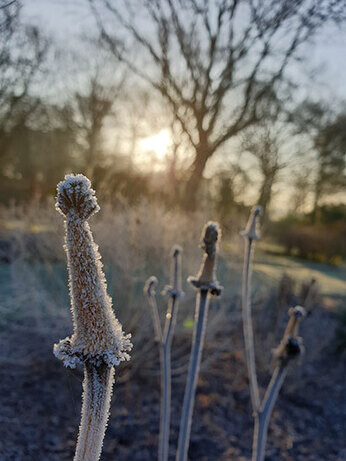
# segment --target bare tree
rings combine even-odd
[[[346,113],[342,113],[319,130],[317,135],[314,140],[318,163],[317,172],[314,190],[314,194],[313,217],[316,222],[318,218],[318,211],[322,197],[341,190],[345,190],[346,184],[346,133],[345,129],[346,123]]]
[[[284,80],[286,68],[301,46],[329,19],[342,20],[346,15],[344,2],[336,0],[286,0],[282,1],[234,0],[148,0],[141,2],[135,1],[103,0],[89,1],[96,15],[104,40],[117,58],[124,62],[136,74],[146,81],[163,96],[188,139],[194,154],[186,187],[188,202],[192,203],[206,165],[211,156],[231,138],[261,119],[266,108],[262,103],[269,93],[275,94]],[[143,51],[142,57],[148,58],[144,63],[138,56]]]
[[[308,197],[312,187],[311,178],[311,167],[301,166],[299,169],[293,172],[293,182],[294,190],[291,199],[292,206],[291,208],[292,212],[296,214],[303,212],[307,202]]]
[[[244,206],[241,200],[244,193],[250,183],[250,179],[246,170],[240,166],[239,157],[236,162],[232,163],[227,162],[223,170],[213,176],[213,181],[216,187],[215,188],[215,207],[219,218],[225,230],[230,230],[233,226],[235,221],[235,217],[238,211]]]
[[[76,107],[77,111],[77,124],[82,136],[85,152],[86,171],[88,176],[92,178],[95,166],[100,162],[102,154],[102,132],[106,118],[114,114],[114,103],[119,96],[123,84],[123,80],[112,86],[106,85],[101,82],[96,74],[90,80],[87,91],[83,93],[79,92],[75,94]]]
[[[294,116],[298,129],[299,134],[305,134],[311,145],[310,147],[315,155],[315,159],[314,178],[312,182],[313,199],[312,218],[313,222],[318,221],[318,211],[322,201],[328,196],[344,189],[346,184],[346,136],[345,132],[346,118],[346,112],[333,113],[322,105],[318,103],[314,103],[310,101],[306,101],[299,107]]]
[[[263,126],[263,125],[246,132],[243,141],[243,149],[247,151],[256,158],[260,172],[262,176],[261,184],[258,197],[257,202],[262,208],[262,213],[266,216],[266,212],[272,196],[272,189],[280,170],[284,168],[286,164],[282,159],[282,153],[280,149],[280,142],[277,135],[267,126]]]
[[[13,127],[23,124],[26,118],[35,107],[29,107],[29,100],[36,106],[38,99],[29,97],[29,91],[35,80],[42,70],[42,66],[46,58],[50,43],[39,31],[36,27],[24,25],[21,20],[20,13],[20,2],[2,2],[0,10],[0,45],[1,49],[0,58],[0,118],[1,122],[0,137],[0,145],[3,152],[9,139],[8,134]],[[26,110],[23,110],[24,104],[18,111],[18,105],[24,100],[26,100]]]

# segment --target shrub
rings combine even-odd
[[[338,263],[346,257],[346,243],[345,239],[346,231],[346,223],[341,222],[337,222],[329,224],[323,224],[315,225],[307,224],[302,221],[289,217],[273,225],[272,234],[276,241],[284,246],[286,252],[291,255],[294,254],[302,258],[311,259],[325,262]]]

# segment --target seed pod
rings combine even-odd
[[[208,222],[203,229],[201,243],[201,247],[205,252],[199,272],[195,277],[189,277],[188,280],[195,288],[208,290],[213,295],[220,296],[222,288],[216,278],[216,267],[217,245],[218,240],[221,236],[221,232],[217,223],[215,222]]]
[[[65,218],[65,250],[67,254],[72,315],[73,319],[74,331],[72,336],[62,340],[54,346],[54,354],[63,361],[65,365],[74,368],[79,363],[90,362],[97,366],[104,362],[109,366],[118,365],[121,361],[130,359],[128,353],[131,349],[130,335],[125,335],[120,324],[113,311],[111,300],[106,291],[106,283],[98,247],[94,242],[87,219],[99,210],[94,191],[91,187],[90,181],[84,175],[67,175],[64,180],[58,184],[58,190],[56,207]]]
[[[303,351],[303,346],[302,339],[298,336],[299,330],[299,326],[303,318],[306,314],[305,309],[301,306],[295,306],[294,308],[290,308],[288,312],[290,316],[290,318],[287,325],[282,339],[279,345],[273,352],[274,357],[281,362],[285,362],[300,355]]]

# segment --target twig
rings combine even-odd
[[[217,223],[209,222],[204,228],[202,236],[202,247],[205,252],[202,264],[199,272],[197,276],[188,279],[191,284],[199,290],[196,300],[195,322],[194,329],[189,367],[185,390],[181,420],[179,431],[178,447],[176,458],[177,461],[186,461],[187,457],[190,438],[192,418],[198,376],[205,335],[209,303],[210,295],[220,296],[222,288],[216,280],[215,269],[217,246],[217,242],[220,235],[220,231]]]
[[[181,290],[181,259],[182,249],[176,244],[172,249],[171,285],[165,287],[163,294],[167,294],[169,297],[165,319],[164,332],[162,331],[155,294],[155,288],[157,284],[157,277],[150,277],[146,283],[145,289],[151,309],[156,336],[160,343],[160,358],[161,380],[161,405],[160,426],[159,449],[159,461],[167,461],[169,448],[170,419],[171,399],[171,347],[176,321],[178,311],[179,301],[183,294]]]

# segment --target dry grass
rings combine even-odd
[[[164,316],[167,299],[159,294],[169,280],[169,253],[174,242],[180,244],[184,250],[182,265],[184,298],[179,312],[173,356],[174,375],[184,377],[193,323],[194,293],[185,282],[188,276],[196,273],[200,262],[200,250],[198,246],[200,231],[205,221],[215,216],[206,216],[202,213],[182,214],[177,211],[170,211],[155,204],[143,203],[135,207],[101,205],[101,211],[89,221],[104,262],[109,291],[117,314],[126,331],[131,331],[134,336],[134,348],[131,364],[134,373],[140,364],[142,373],[158,373],[158,360],[156,348],[151,338],[153,329],[147,303],[143,296],[143,286],[148,276],[155,274],[159,279],[158,298],[160,313]],[[3,326],[13,321],[21,323],[21,328],[47,332],[47,354],[51,353],[52,344],[62,335],[71,332],[66,264],[63,246],[63,222],[55,211],[53,202],[44,206],[35,204],[25,207],[13,207],[0,210],[0,306],[0,312]],[[212,313],[209,318],[205,359],[202,367],[207,366],[218,353],[229,349],[231,342],[233,350],[242,349],[242,339],[239,328],[240,295],[242,260],[242,240],[235,230],[233,235],[225,235],[220,250],[217,275],[225,289],[221,300],[214,300],[211,307]],[[269,290],[278,285],[283,274],[301,273],[304,279],[313,273],[317,280],[328,281],[333,277],[334,287],[345,291],[345,284],[335,275],[318,272],[319,265],[299,262],[257,252],[255,259],[254,279],[255,313],[268,308],[268,316],[259,315],[263,320],[263,329],[259,324],[259,339],[267,345],[259,360],[267,371],[271,348],[282,332],[281,316],[285,316],[287,304],[290,296],[286,294],[286,303],[279,310],[275,295],[269,296]]]

